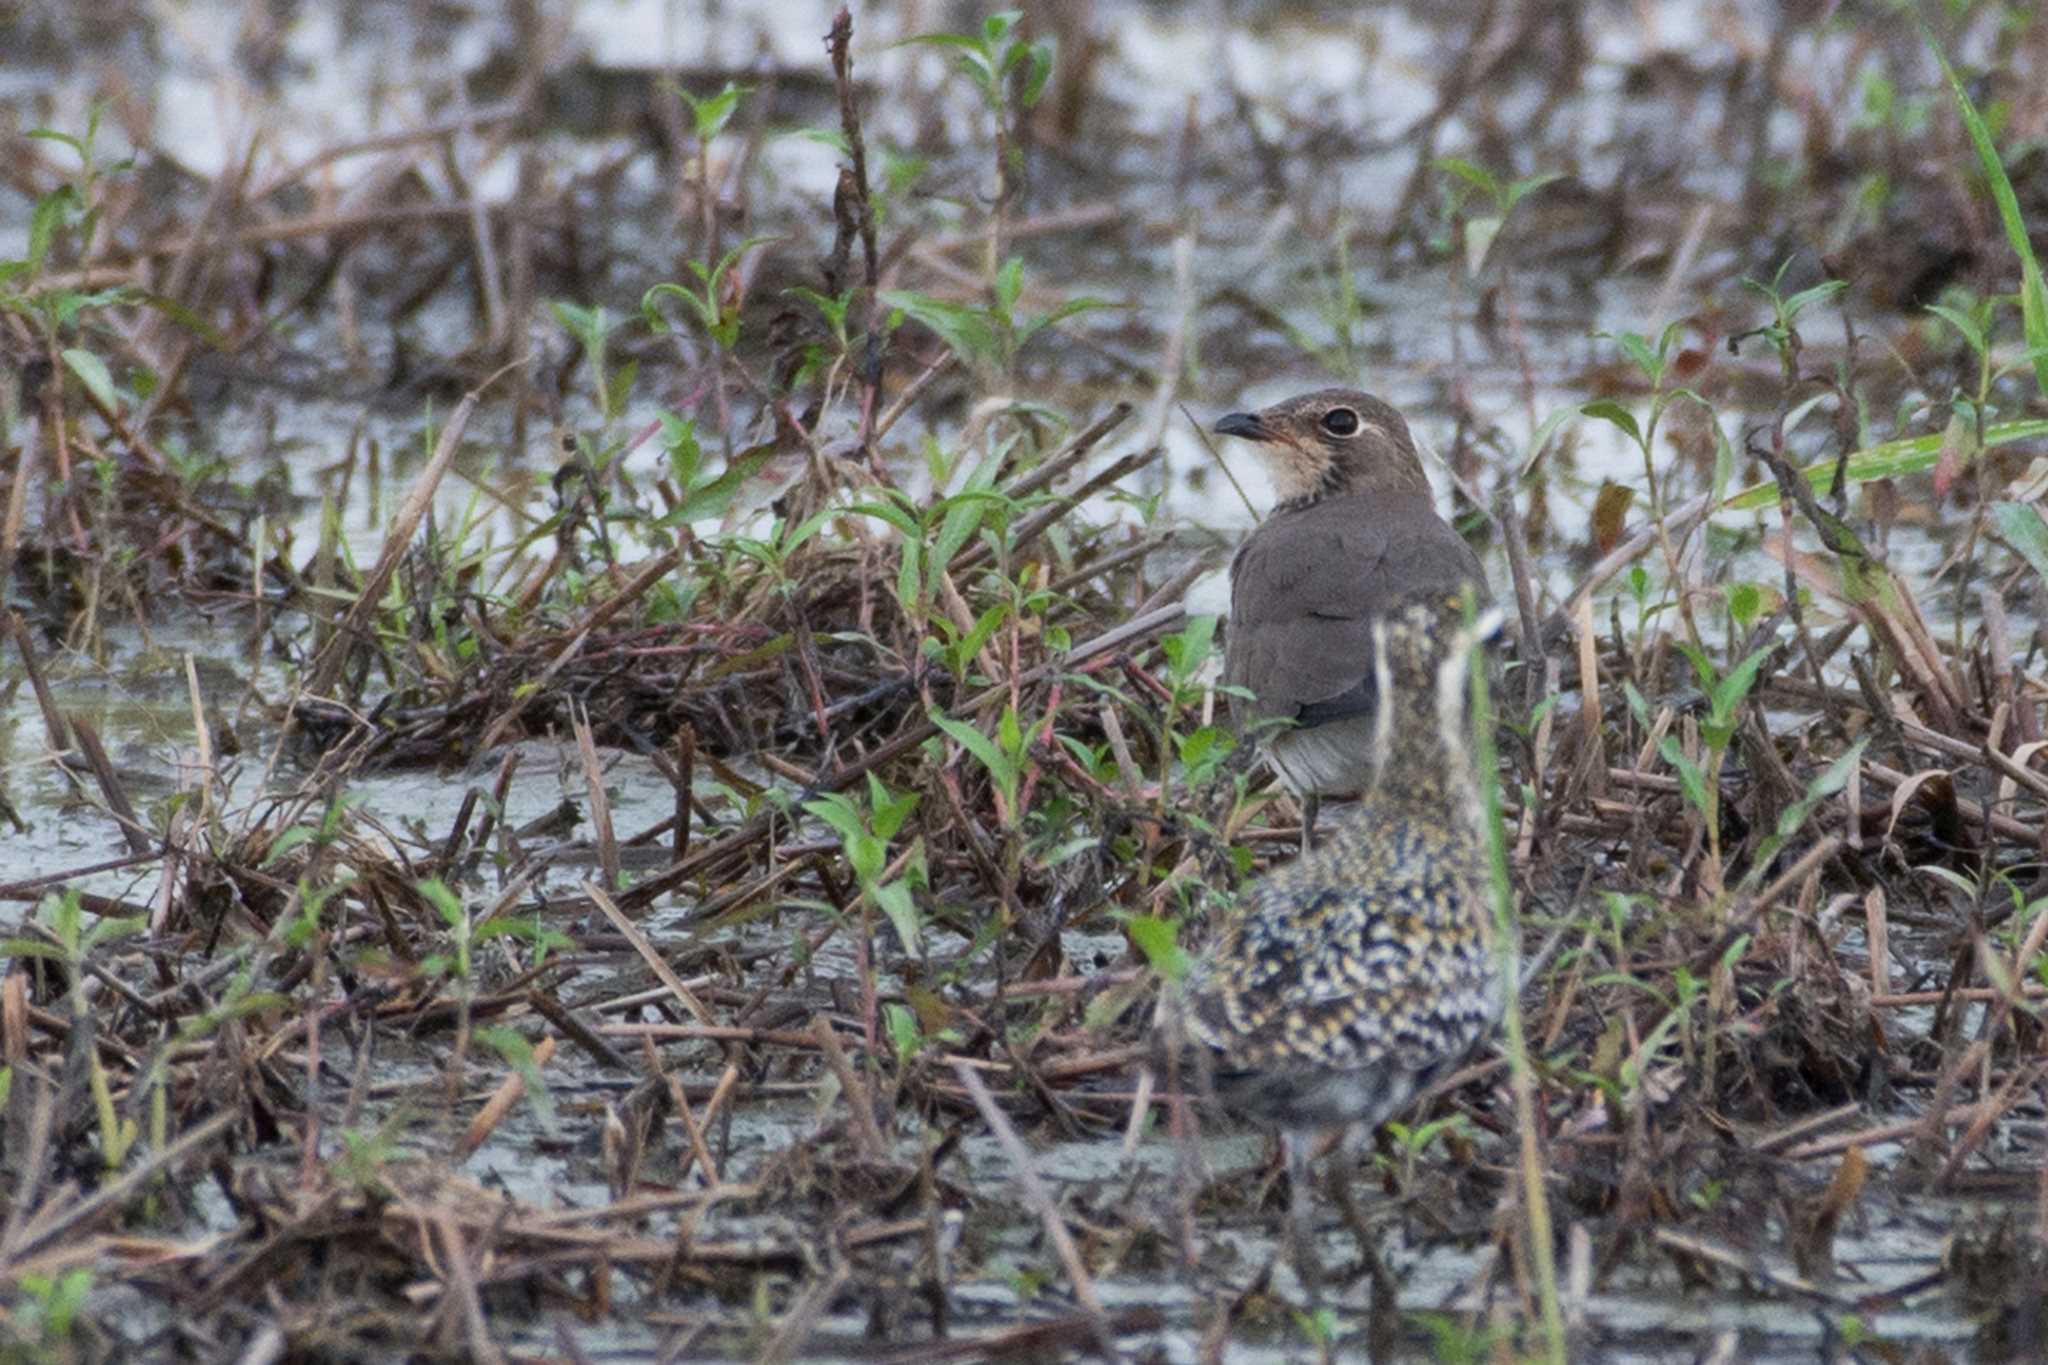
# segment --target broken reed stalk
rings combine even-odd
[[[610,800],[605,788],[603,763],[598,754],[587,713],[581,702],[572,703],[571,724],[582,766],[591,822],[596,836],[605,889],[615,893],[621,885],[621,868],[618,844],[611,815]]]
[[[0,511],[0,602],[7,602],[12,571],[19,555],[22,529],[24,524],[29,487],[35,480],[38,442],[26,441],[17,446],[13,472],[8,481],[8,493],[4,506]]]
[[[625,915],[617,903],[595,882],[587,881],[583,884],[585,893],[668,990],[705,1026],[715,1022],[710,1012],[635,923]]]
[[[1116,1357],[1114,1338],[1108,1319],[1084,1261],[1050,1193],[1039,1176],[1030,1153],[972,1068],[955,1062],[953,1072],[1010,1161],[1027,1206],[1036,1213],[1068,1277],[1071,1288],[1094,1329],[1095,1344],[1108,1360]]]
[[[548,685],[579,652],[592,633],[643,596],[681,563],[681,548],[672,547],[638,567],[631,578],[616,592],[590,609],[568,633],[569,638],[559,646],[531,685],[523,689],[513,704],[493,720],[476,743],[475,753],[487,754],[534,699],[545,694]]]
[[[879,1162],[887,1159],[889,1147],[877,1120],[875,1105],[868,1088],[851,1065],[827,1016],[821,1013],[813,1019],[811,1030],[820,1054],[838,1083],[850,1113],[852,1129],[864,1156],[869,1160]]]
[[[357,597],[338,624],[330,640],[308,669],[305,691],[314,697],[329,697],[352,657],[356,641],[368,639],[370,618],[378,608],[398,564],[408,548],[460,446],[463,433],[481,398],[481,390],[468,391],[444,425],[429,463],[418,476],[387,531],[382,552]]]
[[[523,1073],[509,1069],[506,1077],[474,1117],[456,1148],[457,1160],[465,1159],[479,1149],[527,1091]],[[546,1066],[554,1054],[557,1045],[552,1037],[543,1037],[533,1046],[532,1063],[536,1071]]]
[[[1035,666],[1010,683],[996,683],[953,710],[956,717],[976,715],[1012,697],[1012,689],[1036,685],[1059,672],[1078,669],[1084,663],[1177,626],[1185,616],[1185,607],[1176,604],[1152,610],[1108,629],[1059,658]],[[762,840],[773,828],[773,813],[765,813],[691,853],[689,857],[635,884],[619,898],[621,904],[640,908],[683,884],[689,877],[710,870]],[[819,793],[837,791],[896,760],[940,732],[938,726],[928,718],[915,723],[863,756],[826,774],[800,796],[798,803]]]
[[[839,235],[832,253],[828,292],[847,292],[846,270],[852,237],[861,243],[866,312],[862,333],[862,356],[859,368],[861,387],[859,438],[861,447],[880,473],[872,448],[910,399],[907,393],[882,422],[877,420],[876,408],[881,386],[885,310],[880,299],[880,264],[864,134],[852,74],[851,44],[853,24],[849,6],[842,6],[835,15],[826,42],[836,93],[841,130],[846,142],[847,164],[842,168],[834,194],[834,215]],[[927,371],[927,380],[936,373],[936,366]]]

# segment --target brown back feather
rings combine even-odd
[[[1231,701],[1240,724],[1276,716],[1320,722],[1370,710],[1373,661],[1372,618],[1405,601],[1441,594],[1448,605],[1468,583],[1483,601],[1487,595],[1483,569],[1469,545],[1439,517],[1428,494],[1366,493],[1335,497],[1274,513],[1246,539],[1233,559],[1231,616],[1226,645],[1224,682],[1251,690],[1257,702]]]

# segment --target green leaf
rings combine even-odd
[[[451,928],[463,926],[467,918],[464,905],[460,897],[438,878],[427,878],[416,883],[416,888],[422,896]]]
[[[932,567],[933,585],[936,586],[937,575],[949,565],[980,525],[987,499],[985,495],[968,494],[947,499],[944,504],[945,514],[930,549],[929,561]]]
[[[921,45],[951,48],[977,54],[984,51],[983,41],[973,36],[946,32],[914,35],[901,40],[895,46]]]
[[[1646,338],[1629,330],[1618,333],[1610,334],[1618,347],[1631,362],[1655,385],[1661,381],[1664,367],[1663,361]]]
[[[1172,736],[1177,748],[1179,760],[1184,768],[1191,770],[1198,769],[1215,748],[1222,735],[1216,726],[1205,726],[1185,736],[1177,734]]]
[[[1008,798],[1013,797],[1020,774],[1016,764],[987,737],[972,725],[950,717],[934,705],[928,713],[928,718],[942,731],[979,761]]]
[[[999,314],[1013,317],[1016,303],[1021,295],[1023,262],[1021,257],[1011,256],[998,270],[992,285]]]
[[[1690,641],[1674,641],[1675,646],[1689,661],[1693,668],[1695,677],[1703,691],[1712,692],[1716,679],[1716,673],[1711,659],[1702,648],[1689,642]]]
[[[2024,558],[2042,582],[2048,582],[2048,525],[2035,504],[2001,500],[1991,508],[1995,524],[2002,539]]]
[[[1930,30],[1921,23],[1922,37],[1941,67],[1977,155],[1978,162],[1995,201],[2003,227],[2022,268],[2020,296],[2024,335],[2030,349],[2041,351],[2034,363],[2038,391],[2048,397],[2048,290],[2032,248],[2026,224],[2011,183],[1989,129],[1971,101],[1965,87]]]
[[[128,292],[123,287],[93,292],[85,292],[68,290],[57,292],[49,302],[51,315],[60,329],[71,327],[83,313],[91,309],[124,300]]]
[[[1762,608],[1762,591],[1757,583],[1744,581],[1733,584],[1727,590],[1727,599],[1731,617],[1739,629],[1748,630],[1760,616]]]
[[[1466,219],[1463,226],[1465,268],[1468,274],[1477,276],[1484,267],[1492,244],[1505,222],[1501,216],[1488,214],[1475,216]]]
[[[915,541],[922,538],[923,528],[912,512],[904,506],[891,503],[862,503],[853,505],[847,509],[850,513],[872,517],[883,521],[897,530],[908,539]]]
[[[82,202],[76,190],[71,185],[64,185],[40,197],[32,214],[28,251],[26,259],[31,275],[40,271],[46,259],[56,232],[82,209]]]
[[[61,353],[64,362],[99,404],[110,412],[118,411],[118,399],[114,389],[111,375],[104,360],[93,352],[80,348],[66,348]]]
[[[842,838],[842,849],[858,880],[864,885],[872,884],[885,869],[887,862],[887,848],[884,842],[871,834],[858,830]]]
[[[851,157],[851,144],[844,134],[837,129],[818,126],[811,126],[790,132],[778,134],[775,136],[794,136],[824,145],[845,157]]]
[[[982,42],[986,50],[993,52],[1004,44],[1021,20],[1023,12],[1020,8],[995,12],[985,18],[982,33]]]
[[[1802,291],[1785,300],[1782,307],[1784,320],[1789,323],[1802,311],[1812,304],[1829,298],[1847,288],[1847,280],[1828,280]]]
[[[1190,957],[1178,941],[1178,920],[1145,914],[1130,914],[1124,919],[1127,932],[1153,969],[1170,982],[1179,983],[1186,978],[1191,962]]]
[[[819,510],[794,527],[785,529],[780,549],[786,557],[815,535],[825,522],[837,514],[837,510],[829,506]]]
[[[922,1041],[916,1017],[913,1011],[905,1005],[892,1002],[883,1004],[885,1030],[900,1063],[913,1057]]]
[[[214,1011],[210,1011],[207,1018],[213,1022],[253,1017],[257,1015],[290,1008],[293,1002],[291,996],[277,992],[253,992],[236,998]]]
[[[1933,468],[1944,436],[1937,433],[1882,443],[1852,454],[1847,461],[1847,477],[1852,484],[1913,474]],[[1983,445],[1987,448],[2048,436],[2048,419],[2027,419],[1992,425],[1985,433]],[[1729,498],[1724,506],[1731,510],[1748,510],[1775,505],[1779,493],[1773,481],[1750,486]],[[1803,472],[1817,497],[1831,492],[1838,460],[1832,456],[1808,466]]]
[[[910,888],[904,879],[900,878],[885,885],[872,888],[870,895],[894,928],[906,953],[915,956],[921,955],[920,920]]]
[[[1711,695],[1711,709],[1713,717],[1717,722],[1727,722],[1752,688],[1760,665],[1773,652],[1774,646],[1766,645],[1755,651],[1739,663],[1713,687]]]
[[[26,136],[32,139],[44,140],[56,142],[71,149],[84,163],[90,159],[90,149],[85,141],[73,135],[51,128],[38,128],[29,131]]]
[[[904,537],[896,587],[896,595],[905,612],[915,619],[922,622],[921,599],[921,587],[923,583],[922,543],[913,535]]]
[[[757,234],[744,239],[726,251],[707,273],[699,262],[691,262],[692,268],[714,293],[723,276],[747,253],[757,248],[780,240],[780,234]]]
[[[694,482],[702,456],[701,444],[697,435],[695,421],[661,409],[657,414],[660,443],[667,455],[671,473],[678,488],[688,490]]]
[[[1050,39],[1041,39],[1031,43],[1023,50],[1028,63],[1026,76],[1018,94],[1018,101],[1023,108],[1030,109],[1038,103],[1053,71],[1055,50]]]
[[[997,336],[986,309],[951,302],[913,291],[885,290],[879,294],[883,303],[926,326],[963,360],[973,364],[989,363],[1000,357]]]
[[[1759,882],[1786,841],[1800,829],[1818,804],[1841,790],[1856,770],[1869,739],[1867,735],[1858,739],[1810,783],[1804,795],[1790,804],[1781,814],[1774,832],[1761,843],[1742,884],[1744,888],[1750,888]]]
[[[575,940],[565,933],[527,919],[502,916],[485,922],[477,931],[476,938],[479,943],[499,938],[513,938],[547,950],[562,950],[575,948]]]
[[[102,293],[117,295],[119,302],[149,308],[198,336],[210,346],[227,347],[227,340],[213,324],[179,301],[157,293],[124,286]]]
[[[502,1027],[483,1027],[475,1030],[474,1036],[477,1041],[492,1048],[524,1084],[527,1098],[541,1127],[552,1132],[555,1111],[542,1071],[536,1062],[532,1042],[514,1029]]]
[[[103,918],[95,922],[84,936],[83,947],[89,951],[109,942],[137,936],[145,932],[147,920],[143,917]]]
[[[313,827],[302,825],[293,825],[282,832],[271,844],[261,861],[260,866],[265,869],[273,867],[295,848],[311,840],[317,835]]]
[[[1602,419],[1615,426],[1630,438],[1639,449],[1643,446],[1643,439],[1641,430],[1634,416],[1627,408],[1612,400],[1601,399],[1581,404],[1578,410],[1584,416]]]
[[[1683,792],[1690,803],[1703,814],[1710,810],[1707,786],[1704,771],[1685,755],[1676,737],[1667,734],[1660,741],[1659,752],[1676,772]]]
[[[744,483],[762,468],[776,454],[773,444],[766,444],[737,454],[714,479],[691,486],[677,506],[662,518],[662,525],[672,525],[723,515]]]
[[[1508,186],[1502,207],[1504,213],[1510,213],[1521,200],[1541,188],[1565,177],[1563,172],[1548,171],[1536,173],[1513,182]]]
[[[1736,458],[1734,446],[1729,440],[1718,419],[1710,422],[1714,443],[1715,454],[1712,473],[1711,490],[1714,506],[1718,507],[1724,502],[1728,484],[1734,473]]]
[[[827,793],[803,803],[803,809],[828,825],[846,841],[865,832],[864,826],[859,809],[851,799],[840,793]]]
[[[1458,157],[1441,157],[1432,162],[1435,167],[1459,178],[1481,191],[1498,206],[1502,206],[1503,196],[1499,181],[1493,174],[1472,162]]]
[[[666,334],[673,329],[659,307],[659,299],[674,298],[685,304],[697,318],[700,324],[709,327],[717,322],[718,312],[709,289],[701,297],[683,285],[673,282],[662,282],[651,287],[643,294],[641,305],[643,317],[650,329],[658,334]]]
[[[1942,319],[1959,333],[1971,350],[1981,355],[1987,346],[1984,332],[1975,319],[1961,309],[1939,303],[1927,305],[1927,311]]]
[[[1553,411],[1539,424],[1531,436],[1519,472],[1519,477],[1527,477],[1532,471],[1536,462],[1544,452],[1556,431],[1579,414],[1577,407],[1567,406]]]
[[[1100,750],[1073,736],[1061,734],[1056,739],[1070,752],[1084,773],[1098,776],[1102,775],[1106,754],[1106,746]]]
[[[740,100],[750,90],[728,81],[718,93],[700,100],[678,86],[678,92],[691,109],[695,134],[700,145],[711,142],[724,129],[735,111]]]
[[[1973,903],[1977,898],[1978,889],[1974,883],[1949,868],[1933,865],[1921,865],[1913,869],[1945,884],[1961,896]]]
[[[1054,868],[1099,845],[1101,841],[1097,835],[1083,835],[1066,840],[1053,847],[1035,861],[1042,870]]]
[[[601,352],[608,333],[618,325],[618,321],[610,318],[602,306],[584,308],[570,302],[558,300],[550,302],[550,308],[559,322],[575,337],[585,351]]]
[[[613,420],[622,413],[637,377],[639,362],[635,359],[627,362],[606,378],[603,396],[604,409],[603,414],[606,420]]]
[[[901,795],[892,795],[886,785],[871,772],[867,776],[869,787],[873,829],[877,836],[885,840],[894,838],[904,822],[919,802],[919,793],[907,792]]]
[[[1160,642],[1174,680],[1180,684],[1190,683],[1213,652],[1214,637],[1220,619],[1215,614],[1202,614],[1189,617],[1183,630],[1164,638]]]
[[[1652,720],[1647,701],[1632,681],[1624,680],[1622,685],[1624,696],[1636,721],[1646,730],[1652,728]]]
[[[1111,301],[1091,296],[1085,296],[1065,302],[1044,314],[1028,320],[1018,330],[1017,344],[1020,348],[1045,328],[1085,312],[1118,306]]]
[[[964,672],[968,664],[986,643],[993,633],[1010,614],[1011,604],[1006,601],[998,601],[983,612],[976,620],[973,627],[959,641],[952,651],[959,671]]]
[[[810,304],[818,310],[836,336],[843,334],[849,309],[852,301],[852,290],[847,291],[835,298],[805,287],[798,286],[789,288],[785,292]]]

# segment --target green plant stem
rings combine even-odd
[[[1727,746],[1708,744],[1707,761],[1704,766],[1705,778],[1706,809],[1702,813],[1707,823],[1705,830],[1708,849],[1707,890],[1718,899],[1724,883],[1721,841],[1719,833],[1719,808],[1720,776],[1725,760]]]
[[[1674,599],[1689,640],[1697,648],[1703,648],[1701,635],[1694,617],[1677,550],[1670,539],[1662,487],[1656,475],[1654,456],[1654,439],[1665,404],[1665,397],[1661,393],[1653,397],[1648,421],[1643,434],[1642,444],[1647,490],[1650,499],[1652,521],[1666,564]]]
[[[1502,958],[1504,1031],[1516,1110],[1520,1169],[1530,1255],[1535,1271],[1546,1342],[1546,1360],[1552,1365],[1567,1365],[1566,1338],[1557,1284],[1553,1234],[1537,1127],[1536,1086],[1520,1009],[1521,969],[1520,938],[1502,820],[1499,765],[1489,704],[1486,667],[1477,664],[1469,670],[1473,715],[1476,722],[1475,751],[1486,818],[1499,952]]]

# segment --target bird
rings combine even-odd
[[[1474,754],[1469,671],[1475,648],[1500,626],[1499,610],[1450,613],[1432,596],[1383,609],[1367,620],[1376,699],[1365,757],[1369,777],[1358,804],[1343,814],[1316,848],[1273,868],[1248,886],[1230,919],[1163,999],[1155,1021],[1156,1065],[1178,1076],[1181,1092],[1225,1114],[1280,1134],[1290,1177],[1291,1224],[1297,1274],[1315,1290],[1307,1191],[1310,1157],[1333,1130],[1357,1144],[1492,1034],[1503,1008],[1503,967],[1496,953],[1493,852]]]
[[[1390,404],[1365,392],[1333,388],[1303,394],[1257,412],[1232,412],[1215,423],[1214,431],[1255,442],[1273,477],[1278,503],[1233,555],[1223,675],[1233,716],[1239,731],[1255,733],[1274,771],[1303,804],[1303,850],[1311,846],[1321,796],[1349,796],[1366,784],[1375,704],[1372,622],[1391,603],[1419,593],[1454,598],[1467,588],[1485,600],[1486,574],[1471,547],[1437,513],[1430,487],[1406,423]]]

